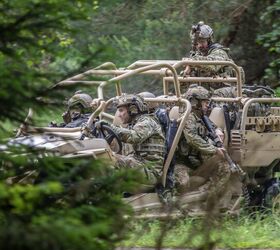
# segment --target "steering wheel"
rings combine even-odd
[[[114,132],[110,126],[105,124],[101,124],[101,126],[97,128],[95,125],[91,133],[97,138],[101,138],[105,139],[114,153],[120,154],[122,150],[122,143],[118,135]]]

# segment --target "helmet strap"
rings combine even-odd
[[[196,107],[199,105],[199,100],[197,98],[193,97],[192,96],[189,100],[191,104],[191,106],[195,108]]]

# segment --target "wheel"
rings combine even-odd
[[[105,124],[101,124],[101,126],[97,128],[95,125],[91,133],[97,138],[101,138],[105,139],[114,153],[120,154],[122,150],[122,143],[120,139],[116,133],[114,132],[110,126]]]

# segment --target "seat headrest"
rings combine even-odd
[[[180,117],[179,110],[179,106],[176,106],[172,107],[171,111],[170,109],[169,116],[170,120],[178,120]]]
[[[224,113],[223,109],[220,107],[214,107],[212,110],[210,115],[209,118],[218,128],[225,129],[226,127],[226,125]]]

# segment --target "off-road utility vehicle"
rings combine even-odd
[[[121,153],[122,144],[116,134],[106,125],[97,133],[91,133],[94,129],[94,122],[97,117],[104,119],[115,124],[120,124],[119,118],[107,110],[116,98],[122,94],[121,81],[129,77],[139,74],[155,75],[162,78],[163,86],[163,95],[155,98],[145,98],[146,103],[155,103],[166,108],[170,119],[178,124],[176,132],[169,150],[166,154],[166,159],[162,171],[161,184],[165,187],[169,166],[173,163],[174,155],[187,119],[191,111],[190,103],[181,95],[181,91],[191,83],[207,84],[214,88],[217,83],[227,83],[236,87],[237,93],[236,98],[222,98],[218,97],[212,98],[216,105],[209,117],[216,125],[224,130],[225,136],[224,146],[228,151],[231,159],[241,167],[246,174],[242,179],[238,173],[233,174],[228,184],[227,193],[227,198],[219,202],[221,207],[227,207],[227,212],[234,213],[239,212],[240,205],[244,199],[244,190],[249,190],[246,197],[248,203],[259,205],[271,205],[275,210],[279,203],[279,182],[276,178],[280,165],[280,108],[276,106],[280,103],[280,98],[250,98],[242,96],[242,78],[241,69],[232,62],[224,61],[166,61],[141,60],[134,63],[125,68],[118,69],[111,63],[106,63],[96,68],[59,83],[59,85],[73,84],[77,82],[84,84],[93,84],[98,85],[98,96],[100,100],[100,105],[92,114],[87,123],[80,128],[42,128],[27,126],[22,127],[28,135],[10,140],[10,144],[23,144],[46,149],[67,158],[86,157],[103,157],[114,162],[114,153]],[[174,195],[173,200],[177,206],[170,212],[174,215],[196,215],[205,213],[205,203],[207,196],[207,184],[197,185],[196,176],[190,176],[190,188],[184,193]],[[145,217],[160,217],[168,215],[170,206],[163,203],[155,189],[147,193],[133,194],[124,200],[133,207],[136,213]],[[180,77],[177,73],[186,64],[195,66],[203,64],[225,65],[233,68],[236,77]],[[116,84],[116,97],[104,100],[103,88],[108,84]],[[236,118],[234,126],[228,126],[228,118],[224,107],[234,106]],[[112,78],[99,81],[86,81],[83,77],[92,76],[115,76]],[[174,88],[174,95],[170,97],[170,82]],[[257,108],[262,112],[255,112]],[[105,69],[112,66],[114,69]],[[192,183],[196,183],[193,187]]]

